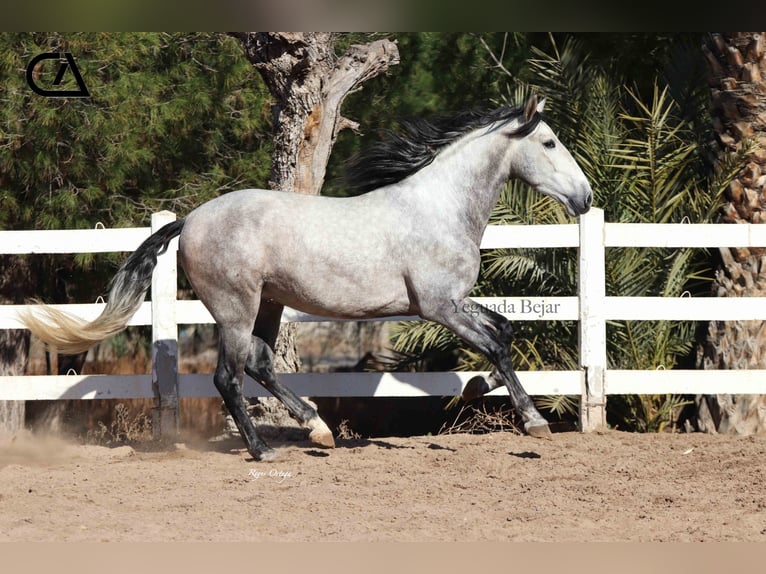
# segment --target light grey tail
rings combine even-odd
[[[107,304],[101,315],[90,323],[47,305],[42,305],[34,313],[29,311],[22,313],[19,319],[32,333],[62,354],[74,354],[83,352],[110,336],[122,331],[143,302],[146,294],[151,285],[151,278],[157,263],[157,256],[165,252],[170,241],[181,233],[185,220],[181,219],[164,226],[144,241],[122,265],[111,281]]]

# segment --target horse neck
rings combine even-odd
[[[480,241],[494,207],[509,176],[506,155],[509,148],[497,144],[496,136],[489,134],[481,136],[467,136],[441,152],[432,163],[418,172],[419,189],[430,210],[430,216],[441,215],[449,220],[450,225],[464,227],[464,232],[478,244]],[[438,206],[442,207],[434,214],[434,208]]]

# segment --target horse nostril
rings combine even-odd
[[[585,198],[585,207],[589,209],[591,207],[592,203],[593,195],[592,197],[592,192],[588,192]]]

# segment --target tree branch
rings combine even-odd
[[[327,163],[338,132],[347,127],[358,128],[358,124],[341,116],[341,106],[347,95],[359,89],[365,81],[380,74],[400,61],[396,43],[388,40],[379,40],[363,45],[353,45],[338,59],[334,52],[334,36],[329,33],[255,33],[233,33],[243,44],[248,58],[259,72],[275,101],[274,108],[275,141],[270,185],[275,188],[318,195],[324,181]]]
[[[482,45],[485,49],[497,68],[503,73],[512,78],[515,76],[506,68],[502,61],[505,55],[505,52],[508,40],[508,32],[504,33],[502,50],[499,56],[497,56],[488,44],[482,35],[479,35],[479,39]]]

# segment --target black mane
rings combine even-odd
[[[362,193],[401,181],[431,163],[440,150],[464,134],[499,121],[506,121],[523,115],[523,109],[505,106],[491,111],[468,111],[449,116],[439,116],[428,120],[422,119],[412,119],[399,122],[399,130],[386,132],[384,139],[371,145],[360,154],[350,160],[346,168],[346,183],[357,193]],[[536,113],[534,119],[520,128],[517,135],[527,135],[539,123],[540,114]]]

